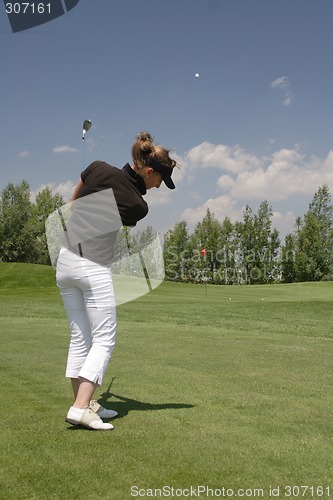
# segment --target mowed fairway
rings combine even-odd
[[[118,308],[118,340],[103,384],[96,396],[102,404],[119,412],[112,432],[95,432],[69,426],[64,420],[71,401],[70,385],[64,374],[69,337],[68,328],[51,267],[0,263],[1,404],[0,409],[0,499],[95,499],[168,498],[203,498],[226,497],[261,498],[272,498],[271,488],[275,488],[276,498],[333,498],[333,407],[332,386],[333,364],[333,282],[256,286],[207,286],[164,283],[152,293]]]

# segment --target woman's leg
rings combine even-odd
[[[90,402],[93,398],[93,394],[98,386],[98,384],[83,378],[75,379],[79,382],[74,384],[77,388],[76,394],[74,391],[74,395],[75,401],[74,399],[73,407],[80,408],[85,408],[90,406]]]
[[[116,309],[114,293],[111,272],[108,268],[92,263],[88,262],[86,270],[86,279],[81,282],[81,288],[85,305],[85,309],[89,324],[91,339],[92,344],[78,375],[79,379],[87,380],[96,384],[96,387],[101,385],[106,370],[115,345],[116,331]],[[81,383],[78,393],[80,393]]]
[[[90,428],[107,429],[112,429],[111,424],[105,424],[88,408],[97,386],[101,385],[115,342],[116,323],[115,302],[111,273],[109,269],[82,258],[68,251],[63,251],[59,258],[57,272],[57,281],[63,300],[71,331],[71,339],[68,357],[66,376],[71,378],[75,401],[67,415],[67,421],[73,424],[80,423]]]
[[[75,398],[76,399],[80,383],[79,379],[77,378],[71,378],[72,389],[73,389],[74,400],[75,402]]]
[[[70,288],[63,287],[59,287],[67,317],[69,322],[71,335],[67,361],[66,373],[66,377],[71,378],[74,397],[75,400],[80,386],[79,374],[90,350],[92,341],[89,320],[85,308],[85,304],[82,291],[78,288],[74,287]]]

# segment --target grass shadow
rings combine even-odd
[[[151,411],[171,409],[192,408],[195,406],[191,404],[181,403],[154,403],[145,402],[129,398],[110,392],[111,386],[113,382],[114,378],[113,378],[110,384],[108,390],[101,394],[101,396],[98,400],[99,404],[108,409],[112,409],[118,412],[118,419],[123,417],[127,415],[130,411]],[[115,398],[119,401],[112,401],[112,405],[110,402],[110,398]]]

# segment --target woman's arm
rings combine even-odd
[[[83,186],[83,183],[81,179],[80,179],[77,184],[75,188],[71,199],[70,204],[78,198],[79,194],[80,191]]]

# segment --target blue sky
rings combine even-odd
[[[174,175],[177,190],[171,191],[164,186],[150,191],[146,197],[150,210],[146,223],[163,233],[177,221],[186,220],[191,230],[210,208],[221,221],[226,216],[240,221],[246,203],[255,210],[263,199],[271,204],[274,214],[273,222],[283,236],[292,230],[296,217],[304,214],[314,194],[325,183],[333,190],[333,2],[329,0],[143,0],[80,0],[79,4],[64,16],[36,28],[13,34],[2,2],[0,6],[1,121],[0,126],[0,189],[27,179],[34,194],[47,184],[68,198],[83,168],[82,122],[88,118],[94,123],[86,138],[85,164],[99,158],[119,167],[130,161],[130,149],[137,133],[142,130],[150,131],[158,143],[174,149],[174,156],[182,166]]]

